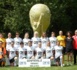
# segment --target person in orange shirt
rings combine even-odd
[[[4,34],[0,33],[0,41],[2,41],[2,47],[5,49],[4,52],[6,55],[6,41],[4,37],[3,39],[3,35]],[[5,66],[5,62],[3,62],[4,67]]]
[[[0,66],[4,66],[3,62],[5,62],[5,57],[4,59],[5,54],[5,50],[2,46],[3,42],[1,40],[0,42]]]
[[[66,50],[65,43],[66,36],[63,35],[63,31],[59,31],[59,36],[57,36],[57,40],[60,41],[60,46],[64,47],[63,48],[63,52],[62,50],[63,56],[63,67],[64,65],[64,55]]]
[[[3,41],[2,47],[6,47],[6,41],[4,37],[3,39],[3,34],[1,32],[0,34],[0,41]]]

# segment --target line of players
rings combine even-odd
[[[11,37],[11,33],[8,33],[8,38],[6,40],[6,49],[8,54],[7,55],[9,59],[11,66],[13,66],[15,61],[15,59],[17,59],[16,57],[18,57],[18,59],[22,59],[24,58],[29,59],[51,59],[51,61],[55,59],[56,60],[56,64],[59,65],[59,63],[62,67],[62,49],[64,49],[60,46],[60,42],[58,41],[57,40],[55,36],[55,34],[53,31],[51,37],[50,38],[46,37],[46,33],[44,32],[41,38],[38,37],[38,32],[36,32],[34,33],[34,37],[31,38],[33,39],[29,39],[29,34],[27,33],[26,32],[23,40],[19,37],[19,33],[17,31],[16,36],[13,40]]]

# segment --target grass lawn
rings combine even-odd
[[[77,65],[72,65],[74,66],[62,67],[58,67],[54,66],[46,68],[42,67],[44,68],[37,68],[39,67],[35,68],[37,67],[33,68],[29,67],[30,68],[26,68],[14,67],[1,67],[0,70],[77,70]]]

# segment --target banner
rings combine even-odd
[[[51,66],[51,62],[50,59],[20,59],[19,62],[19,67],[50,67]]]

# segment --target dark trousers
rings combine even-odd
[[[77,50],[75,48],[74,51],[74,63],[75,65],[77,60],[76,59],[77,54]]]
[[[5,58],[1,58],[3,59],[0,59],[0,66],[2,66],[2,62],[5,62]]]

